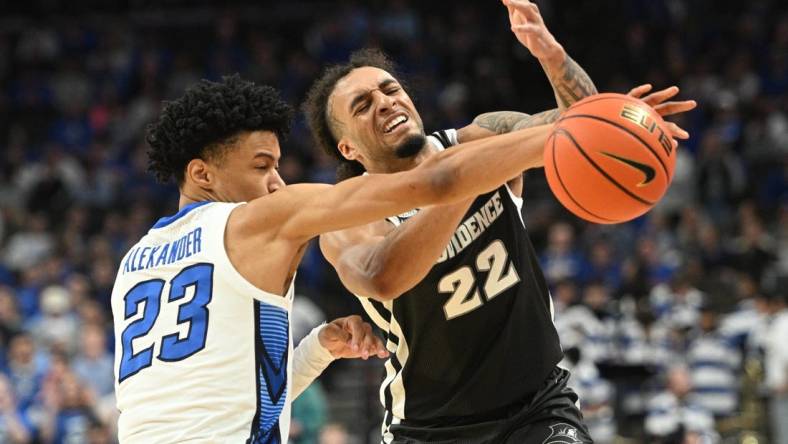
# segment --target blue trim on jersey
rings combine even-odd
[[[289,319],[287,310],[255,300],[255,330],[256,368],[258,395],[257,411],[253,420],[251,435],[247,443],[277,443],[282,441],[279,433],[279,419],[287,397],[287,370],[289,346]]]
[[[165,227],[176,221],[194,209],[212,202],[210,201],[200,201],[198,202],[194,202],[183,207],[174,215],[160,218],[154,225],[152,228],[157,229]]]

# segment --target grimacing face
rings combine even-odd
[[[372,67],[363,67],[355,69],[338,81],[329,99],[328,108],[331,118],[340,123],[335,128],[340,152],[347,158],[365,164],[369,162],[385,162],[390,159],[397,158],[397,149],[415,136],[424,136],[423,123],[411,99],[396,79],[384,70]]]
[[[214,159],[205,160],[207,171],[212,174],[210,191],[218,201],[233,202],[247,202],[274,192],[286,186],[278,172],[279,160],[281,156],[281,150],[277,136],[271,131],[253,131],[240,134],[234,146],[227,147],[223,152]]]

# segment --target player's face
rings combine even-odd
[[[278,172],[279,160],[281,156],[281,151],[278,139],[275,134],[269,131],[254,131],[240,135],[235,146],[228,148],[215,163],[213,170],[215,175],[214,192],[222,201],[233,202],[249,201],[274,192],[286,186]]]
[[[347,158],[365,163],[365,161],[385,161],[392,158],[404,158],[411,157],[419,152],[424,143],[424,133],[422,121],[411,99],[397,80],[384,70],[372,67],[356,68],[338,82],[329,101],[329,109],[332,117],[340,123],[335,128],[342,134],[337,134],[341,151]]]

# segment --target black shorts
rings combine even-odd
[[[582,415],[576,404],[578,397],[566,384],[569,377],[569,371],[556,367],[547,378],[542,388],[531,399],[518,405],[510,406],[496,418],[474,422],[466,422],[460,425],[434,425],[404,421],[399,424],[392,424],[389,430],[394,437],[392,444],[404,444],[429,443],[434,444],[475,444],[479,443],[502,444],[584,444],[593,442],[582,420]]]

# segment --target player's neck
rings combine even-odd
[[[182,189],[180,193],[179,200],[178,208],[180,209],[186,206],[197,202],[212,201],[219,201],[216,197],[208,194],[201,190],[197,192]]]

